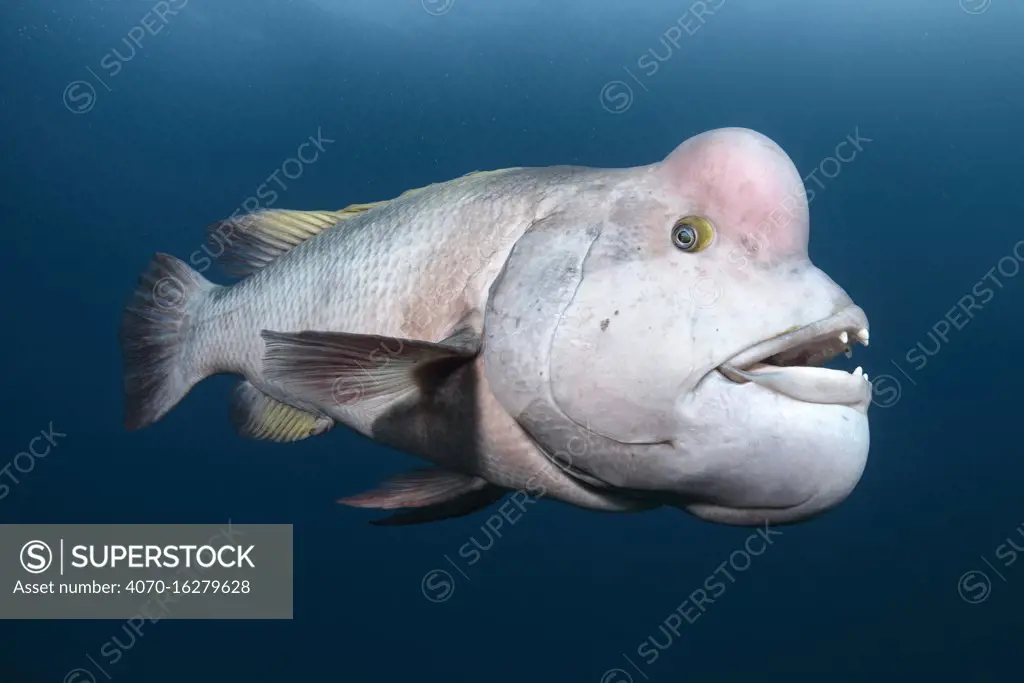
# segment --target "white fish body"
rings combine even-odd
[[[430,521],[477,511],[512,490],[519,507],[542,495],[591,509],[627,512],[671,504],[713,521],[741,524],[799,521],[831,508],[847,496],[860,477],[867,454],[865,381],[842,380],[832,370],[776,367],[765,373],[759,361],[814,356],[814,365],[842,350],[828,339],[867,333],[864,313],[806,258],[806,204],[759,249],[749,249],[754,225],[792,193],[801,180],[786,155],[768,139],[746,129],[725,129],[689,139],[663,162],[631,169],[564,167],[512,169],[476,174],[413,191],[387,202],[335,212],[265,212],[212,226],[228,261],[252,272],[230,288],[213,285],[176,258],[158,254],[129,304],[123,326],[128,428],[143,427],[163,417],[200,379],[224,371],[244,377],[233,400],[233,418],[244,435],[287,442],[323,433],[336,423],[437,464],[439,469],[410,473],[344,503],[385,509],[412,508],[391,523]],[[707,277],[715,278],[721,305],[705,307],[677,296]],[[680,243],[680,219],[707,215],[692,224],[715,236],[699,245]],[[750,259],[741,269],[726,255],[739,244]],[[779,415],[798,420],[790,435],[779,426]],[[840,449],[811,465],[816,447]],[[791,438],[793,455],[775,454]]]

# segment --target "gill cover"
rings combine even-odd
[[[587,419],[578,422],[566,414],[553,393],[552,356],[561,323],[573,308],[573,301],[582,284],[585,264],[601,233],[602,226],[553,216],[534,225],[517,242],[492,288],[486,311],[484,329],[484,367],[491,389],[503,406],[559,466],[583,481],[595,486],[629,486],[620,477],[623,459],[631,455],[629,445],[610,440],[595,432]],[[577,361],[585,363],[594,349],[584,342],[576,347]],[[659,444],[655,447],[669,455],[670,446]],[[571,393],[573,386],[562,388]]]
[[[491,290],[485,314],[484,329],[484,367],[490,387],[507,412],[521,424],[553,419],[560,412],[554,404],[550,391],[550,347],[560,320],[580,285],[585,257],[600,233],[599,225],[587,226],[554,215],[535,224],[518,240]],[[559,449],[559,445],[540,438],[541,444],[549,453]]]

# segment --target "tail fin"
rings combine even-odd
[[[183,350],[189,342],[189,329],[198,305],[214,290],[219,288],[180,260],[159,252],[154,256],[125,309],[120,332],[120,339],[124,361],[125,427],[130,430],[142,428],[159,420],[184,397],[195,383],[202,379],[183,357]]]

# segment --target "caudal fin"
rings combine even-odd
[[[184,353],[189,339],[189,326],[193,324],[198,306],[217,287],[176,257],[159,253],[154,256],[139,282],[125,310],[120,331],[120,340],[124,361],[125,427],[130,430],[142,428],[159,420],[184,397],[194,384],[206,376],[197,371]]]

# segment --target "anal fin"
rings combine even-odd
[[[230,418],[240,435],[249,438],[282,442],[293,442],[324,433],[333,427],[334,422],[331,418],[315,415],[282,403],[258,390],[249,381],[241,381],[235,390],[230,403]]]
[[[507,491],[480,478],[440,469],[413,470],[389,479],[376,489],[339,500],[339,503],[354,507],[390,510],[397,509],[407,510],[370,523],[376,526],[391,526],[421,524],[464,516],[480,510],[501,499]]]

